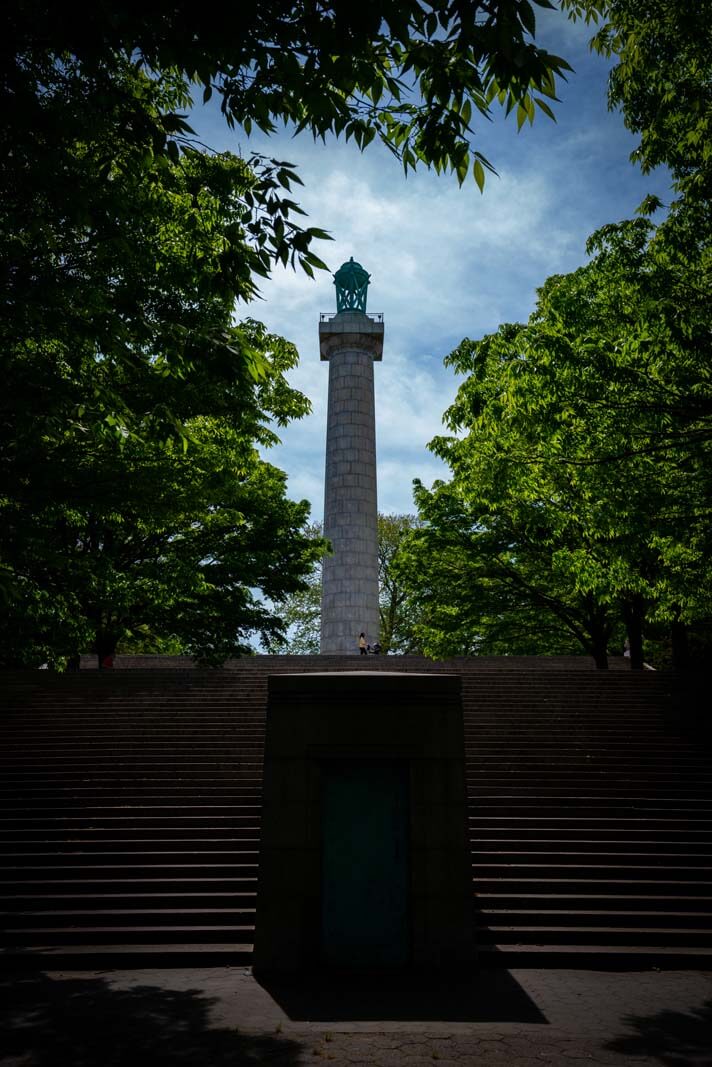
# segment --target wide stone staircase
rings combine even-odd
[[[706,741],[673,699],[671,677],[651,672],[595,671],[583,660],[463,659],[435,663],[417,658],[256,657],[233,662],[223,671],[194,670],[181,660],[134,660],[134,668],[60,676],[45,672],[5,672],[0,678],[0,769],[3,945],[0,957],[12,965],[81,966],[248,963],[251,959],[258,864],[262,761],[268,674],[278,672],[339,669],[445,671],[462,675],[475,912],[481,961],[484,965],[641,966],[712,966],[712,766]]]
[[[699,730],[683,718],[664,675],[612,672],[583,676],[572,673],[476,672],[466,677],[464,702],[473,876],[481,952],[502,955],[508,964],[708,966],[712,963],[712,760]]]

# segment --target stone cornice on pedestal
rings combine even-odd
[[[382,359],[384,328],[383,320],[379,321],[362,312],[339,312],[327,320],[319,322],[320,356],[322,361],[329,361],[335,351],[352,348],[368,351],[376,362]]]

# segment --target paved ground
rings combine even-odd
[[[228,1067],[265,1063],[290,1067],[326,1062],[373,1067],[437,1066],[516,1067],[587,1064],[704,1067],[712,1066],[712,973],[663,971],[621,972],[542,970],[483,971],[468,983],[406,982],[398,986],[380,981],[305,983],[290,987],[261,985],[246,967],[194,969],[26,973],[0,980],[1,1043],[0,1067]]]

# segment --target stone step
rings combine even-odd
[[[529,914],[541,916],[543,922],[550,911],[559,911],[563,914],[578,914],[582,911],[603,912],[630,912],[640,915],[658,911],[662,914],[679,915],[689,913],[712,915],[712,887],[705,887],[708,891],[708,896],[640,895],[613,893],[609,895],[582,892],[576,895],[564,892],[532,893],[475,892],[476,909],[484,914],[499,909],[523,912],[529,908]]]
[[[204,870],[193,876],[165,874],[159,867],[158,873],[142,877],[133,876],[124,872],[121,876],[108,874],[105,869],[93,877],[69,877],[58,880],[52,878],[28,877],[26,871],[19,869],[17,877],[4,879],[3,894],[8,896],[63,895],[76,893],[103,896],[107,894],[120,894],[131,899],[141,894],[197,893],[255,893],[257,886],[257,870],[248,868],[246,873],[239,876],[215,876]]]
[[[75,855],[81,852],[116,852],[122,854],[133,852],[205,851],[219,849],[242,855],[249,849],[255,851],[259,840],[259,827],[238,837],[225,834],[220,835],[211,829],[205,835],[195,836],[178,835],[158,836],[155,830],[151,832],[151,836],[141,836],[132,831],[131,836],[126,836],[127,831],[122,831],[122,836],[111,836],[104,833],[94,835],[90,831],[68,834],[50,839],[44,835],[28,840],[14,838],[8,841],[0,838],[0,850],[4,856],[25,854],[30,855],[53,855],[64,851]]]
[[[246,825],[261,816],[261,806],[252,802],[231,804],[207,802],[203,804],[194,802],[178,805],[174,803],[158,804],[117,804],[113,807],[101,806],[83,808],[79,805],[70,807],[37,810],[32,808],[30,813],[4,818],[0,824],[7,829],[20,825],[31,827],[53,826],[60,828],[77,826],[89,821],[93,824],[105,823],[118,828],[124,823],[128,825],[149,826],[153,824],[178,825],[178,821],[186,825],[207,826],[206,820],[214,820],[216,824],[229,825]]]
[[[493,877],[478,876],[474,881],[476,896],[485,895],[489,898],[500,895],[508,897],[512,894],[526,895],[534,898],[542,894],[578,897],[582,895],[592,896],[646,896],[667,897],[677,900],[690,897],[698,898],[710,894],[710,883],[703,880],[686,880],[677,873],[675,878],[670,878],[665,870],[656,872],[658,876],[625,878],[625,869],[618,874],[623,876],[600,879],[578,878],[575,873],[557,877],[548,870],[545,876],[519,876],[514,872],[507,876]]]
[[[17,927],[4,933],[4,941],[9,947],[50,945],[67,946],[83,944],[100,946],[117,944],[123,939],[130,945],[176,943],[185,945],[218,943],[242,945],[244,951],[251,949],[254,931],[254,926],[228,924],[224,926],[179,924],[165,927],[148,924],[147,925],[79,927],[72,928],[61,926],[38,929],[33,927]]]
[[[256,862],[211,862],[198,854],[193,854],[192,862],[170,863],[157,856],[155,863],[147,863],[144,858],[128,859],[123,863],[112,861],[110,856],[104,864],[98,862],[56,863],[49,860],[45,863],[30,863],[25,856],[22,863],[6,863],[4,882],[9,886],[21,881],[53,881],[57,882],[81,879],[89,882],[112,879],[120,880],[193,879],[205,880],[212,879],[239,879],[257,875]]]
[[[580,930],[591,927],[606,930],[616,928],[628,930],[635,927],[641,927],[650,930],[661,928],[668,930],[701,930],[709,932],[712,909],[701,911],[658,911],[646,910],[642,916],[638,909],[613,911],[609,909],[595,910],[577,909],[574,914],[569,907],[558,910],[550,909],[543,913],[532,910],[515,911],[511,909],[479,909],[477,915],[479,926],[495,931],[501,928],[546,928],[552,930],[561,926]]]
[[[199,858],[211,863],[241,864],[256,863],[259,854],[254,842],[241,849],[229,847],[227,841],[219,840],[212,845],[202,842],[198,847],[181,849],[177,848],[175,842],[167,842],[165,850],[145,847],[145,842],[136,842],[135,847],[119,846],[114,842],[109,843],[109,848],[104,851],[93,848],[85,848],[81,843],[68,843],[64,846],[52,847],[41,849],[35,844],[34,851],[13,852],[8,850],[3,852],[4,861],[10,869],[25,861],[29,866],[62,865],[66,863],[81,864],[86,860],[96,866],[106,863],[114,865],[130,865],[134,863],[181,865],[185,863],[192,864]]]
[[[169,783],[164,779],[154,780],[144,775],[140,777],[114,778],[109,781],[102,775],[95,778],[90,774],[73,781],[45,783],[34,780],[25,782],[18,781],[0,786],[0,801],[3,806],[21,800],[24,806],[34,803],[46,805],[50,800],[77,800],[83,802],[94,799],[121,797],[128,792],[139,797],[150,797],[154,795],[179,796],[194,794],[199,790],[206,796],[217,795],[236,799],[262,797],[262,775],[242,775],[231,783],[206,781],[194,782],[179,780]]]
[[[586,845],[590,843],[606,842],[608,848],[628,848],[631,843],[677,845],[685,849],[691,843],[699,842],[705,845],[712,840],[712,822],[699,828],[681,827],[670,830],[659,828],[650,829],[642,820],[636,827],[620,827],[615,824],[598,827],[589,826],[584,829],[578,822],[576,828],[555,826],[543,829],[533,819],[530,827],[516,826],[491,826],[471,828],[471,840],[473,847],[479,842],[491,845],[519,842],[524,847],[529,845],[534,848],[559,842]]]
[[[543,818],[540,814],[528,815],[518,812],[513,816],[498,814],[479,815],[480,805],[471,805],[469,823],[471,833],[502,829],[527,834],[531,831],[537,833],[553,830],[571,833],[580,828],[581,834],[585,835],[592,831],[604,833],[611,831],[628,832],[675,833],[679,830],[694,833],[706,833],[712,825],[712,819],[703,816],[694,820],[689,813],[682,817],[653,817],[627,808],[624,817],[614,817],[607,809],[590,817],[583,817],[578,814]]]
[[[563,863],[567,865],[617,867],[666,866],[671,867],[692,866],[706,869],[712,867],[712,850],[699,850],[692,847],[682,850],[655,849],[650,847],[643,851],[633,847],[628,850],[603,851],[598,844],[588,850],[582,850],[579,846],[564,850],[558,842],[554,848],[532,850],[527,848],[520,850],[513,848],[492,850],[479,847],[473,849],[473,859],[478,866],[514,863],[518,865],[539,865],[545,860],[548,866]]]
[[[5,817],[0,818],[0,832],[10,832],[25,827],[36,830],[45,827],[58,830],[85,825],[91,827],[103,825],[115,829],[120,826],[120,820],[139,820],[137,825],[148,826],[152,818],[156,824],[177,825],[182,813],[186,818],[186,825],[190,825],[190,817],[201,819],[196,825],[205,825],[204,821],[211,813],[215,814],[217,823],[223,825],[225,818],[232,816],[242,819],[254,815],[258,818],[261,811],[260,797],[251,796],[243,798],[220,794],[209,796],[196,791],[179,798],[184,803],[176,805],[176,796],[152,794],[144,798],[127,795],[123,798],[115,798],[112,805],[107,804],[109,797],[91,798],[83,806],[80,798],[60,798],[52,808],[47,808],[47,802],[23,805],[20,798],[13,798],[12,805],[7,805]],[[98,799],[106,803],[94,803]]]
[[[217,746],[223,746],[228,749],[231,756],[237,753],[262,754],[264,747],[263,738],[243,738],[234,730],[212,735],[202,734],[201,739],[193,738],[187,734],[182,738],[175,738],[166,731],[146,739],[128,729],[124,737],[106,740],[65,735],[62,743],[55,744],[50,740],[46,743],[36,744],[31,737],[16,739],[0,738],[4,755],[15,760],[28,755],[27,746],[44,762],[60,762],[71,764],[75,757],[82,758],[93,753],[102,758],[125,754],[134,757],[138,754],[151,760],[168,746],[180,760],[194,748],[195,755],[201,759],[207,754],[214,755]]]
[[[473,877],[477,882],[494,878],[563,879],[577,878],[608,882],[619,880],[624,874],[627,881],[643,880],[647,881],[656,880],[662,877],[679,879],[686,882],[710,882],[710,863],[685,864],[684,857],[675,858],[679,862],[665,862],[657,863],[643,858],[638,862],[622,862],[619,857],[617,864],[614,857],[609,862],[593,863],[590,857],[583,857],[578,861],[564,862],[558,857],[552,857],[548,863],[539,859],[535,862],[528,863],[521,857],[517,857],[517,862],[479,862],[478,857],[473,857],[472,869]]]
[[[635,789],[644,794],[654,794],[687,788],[696,791],[709,789],[712,779],[708,768],[701,772],[690,762],[658,772],[642,766],[615,767],[602,764],[594,765],[582,763],[578,768],[573,767],[559,768],[542,765],[538,773],[532,768],[524,768],[520,774],[515,767],[480,767],[466,764],[466,773],[469,789],[479,794],[505,790],[541,792],[553,789],[577,794],[584,789],[603,789],[628,791]]]
[[[52,771],[59,764],[64,774],[91,767],[93,774],[105,769],[116,773],[127,769],[152,771],[164,775],[195,772],[204,774],[219,771],[234,773],[242,769],[261,771],[263,756],[250,753],[243,756],[226,754],[222,751],[204,756],[188,752],[182,757],[168,746],[161,759],[161,753],[148,754],[144,757],[131,755],[93,754],[89,751],[73,754],[70,760],[42,756],[36,760],[26,755],[15,758],[10,753],[6,758],[7,775],[25,771],[41,775],[48,770]]]
[[[672,779],[692,769],[707,781],[711,776],[708,760],[681,755],[671,758],[661,752],[660,757],[655,759],[631,756],[614,759],[608,756],[582,755],[573,756],[560,753],[551,756],[537,755],[518,756],[510,752],[500,757],[493,754],[478,754],[469,758],[466,764],[472,773],[484,774],[490,777],[518,774],[525,778],[538,775],[539,781],[543,772],[562,777],[577,777],[583,773],[590,774],[644,775],[651,778],[664,777]]]
[[[480,825],[487,825],[496,817],[510,821],[514,818],[545,825],[553,821],[566,819],[571,822],[577,819],[584,825],[588,822],[604,825],[606,821],[624,822],[636,819],[651,824],[657,821],[709,824],[712,816],[709,808],[700,809],[696,802],[688,803],[678,798],[666,804],[660,799],[630,798],[627,803],[622,803],[620,798],[596,798],[571,796],[566,798],[558,797],[552,802],[543,802],[537,798],[519,798],[515,804],[510,798],[479,798],[469,804],[470,819]]]
[[[213,783],[223,786],[232,784],[261,783],[262,762],[254,762],[242,767],[202,765],[198,770],[187,764],[165,768],[160,764],[143,767],[139,764],[129,767],[124,764],[117,766],[108,765],[102,768],[99,775],[90,764],[81,768],[36,769],[32,767],[6,772],[6,785],[12,787],[51,783],[68,786],[78,780],[90,781],[95,774],[105,784],[113,782],[123,783],[136,780],[137,772],[141,782],[153,781],[162,785],[175,781],[183,785],[204,784],[209,786]]]
[[[486,854],[529,856],[579,853],[587,856],[603,854],[609,855],[660,855],[681,855],[712,856],[712,831],[696,838],[689,834],[682,839],[668,839],[662,840],[651,834],[647,840],[635,839],[624,833],[619,840],[611,841],[608,837],[597,839],[571,839],[561,838],[543,839],[523,838],[518,831],[512,831],[518,835],[509,839],[486,837],[480,833],[470,839],[471,848],[474,855],[481,858]]]
[[[712,800],[707,786],[703,783],[698,785],[676,786],[661,783],[656,786],[651,784],[615,781],[592,781],[584,775],[580,776],[580,793],[575,794],[575,798],[597,801],[655,801],[668,800],[681,803],[687,802],[694,803],[695,807],[712,812]],[[570,784],[558,785],[547,780],[546,784],[539,785],[497,780],[489,785],[481,780],[468,777],[468,793],[472,803],[476,803],[480,798],[495,799],[513,799],[528,798],[534,801],[548,801],[572,798],[575,787]]]
[[[583,928],[576,926],[559,926],[509,927],[498,924],[476,927],[476,940],[479,947],[490,944],[507,945],[547,944],[568,945],[597,944],[602,947],[611,947],[620,945],[670,948],[708,949],[712,959],[712,932],[709,928],[687,929],[664,928],[659,926],[643,928],[631,924],[626,928],[608,927]]]
[[[558,968],[572,970],[579,969],[612,971],[657,970],[709,970],[712,966],[712,950],[695,948],[628,945],[604,946],[594,943],[583,943],[576,945],[547,944],[533,945],[492,944],[478,948],[478,960],[480,968]]]
[[[77,945],[38,943],[0,949],[0,964],[17,972],[27,969],[48,968],[55,970],[68,969],[91,970],[190,967],[217,967],[249,965],[252,959],[252,942],[238,942],[189,944],[182,938],[175,943],[109,943]],[[125,938],[125,931],[120,932]]]
[[[6,914],[19,913],[26,915],[48,911],[71,912],[86,916],[91,913],[108,909],[125,910],[137,909],[152,913],[162,913],[166,911],[183,911],[194,909],[232,908],[254,910],[256,903],[256,888],[249,892],[177,892],[149,893],[133,892],[115,893],[108,890],[102,893],[55,893],[48,887],[45,893],[31,893],[8,895],[0,894],[0,906]]]
[[[254,930],[255,908],[220,907],[184,908],[126,908],[122,908],[70,909],[56,909],[0,912],[0,922],[5,932],[28,930],[38,931],[85,930],[130,928],[131,932],[146,925],[151,928],[167,927],[175,930],[184,926],[221,929],[239,929],[243,935],[249,931],[251,936]]]

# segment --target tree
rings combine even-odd
[[[601,668],[607,666],[608,649],[615,629],[615,617],[588,591],[573,589],[567,575],[559,574],[559,558],[569,551],[579,549],[553,530],[542,508],[521,508],[517,516],[489,511],[482,501],[470,493],[466,502],[462,491],[452,483],[437,482],[430,491],[416,482],[416,497],[422,524],[402,545],[395,568],[417,615],[416,634],[426,654],[435,658],[463,655],[551,655],[590,654]]]
[[[651,623],[664,624],[678,634],[683,627],[703,625],[712,614],[710,560],[712,397],[709,382],[709,245],[705,237],[682,244],[677,221],[653,231],[649,223],[641,220],[603,228],[590,240],[591,262],[569,275],[550,278],[540,292],[536,310],[525,326],[507,325],[478,342],[464,341],[447,361],[467,377],[446,417],[450,428],[463,436],[437,439],[430,445],[454,471],[451,483],[418,492],[418,505],[427,531],[413,536],[414,545],[432,539],[431,590],[459,589],[462,601],[471,600],[466,616],[471,634],[485,644],[501,625],[502,610],[492,614],[492,584],[506,616],[549,604],[545,618],[558,617],[573,634],[571,610],[575,608],[580,641],[603,666],[608,641],[620,620],[627,627],[633,666],[643,666],[643,628]],[[438,580],[438,540],[462,555],[454,559],[464,576],[459,588],[444,564]],[[414,587],[424,558],[413,550],[409,581]],[[455,593],[448,591],[445,611],[453,609]],[[426,587],[419,600],[435,595]],[[452,552],[442,558],[452,567]]]
[[[8,262],[2,276],[4,307],[0,364],[6,389],[0,399],[0,513],[8,536],[1,539],[3,589],[13,606],[14,634],[24,633],[29,649],[38,627],[54,649],[46,606],[39,624],[38,602],[51,600],[65,644],[85,640],[81,614],[51,580],[52,557],[41,567],[42,544],[52,555],[52,524],[62,513],[72,529],[76,509],[86,518],[87,486],[105,476],[107,457],[131,457],[135,479],[142,479],[138,457],[145,456],[149,480],[156,462],[149,449],[168,441],[193,448],[191,433],[200,418],[228,417],[248,453],[255,443],[267,445],[277,440],[269,424],[282,425],[310,409],[305,397],[288,387],[282,372],[296,360],[296,352],[255,322],[233,323],[235,297],[246,299],[255,292],[254,275],[267,274],[271,260],[261,240],[284,229],[283,203],[263,190],[262,206],[249,211],[245,201],[257,181],[251,167],[233,155],[212,155],[186,144],[182,156],[168,150],[167,131],[186,127],[174,111],[189,99],[182,79],[169,70],[154,78],[128,56],[111,55],[89,71],[74,57],[39,54],[22,55],[7,87],[16,100],[8,150],[0,166],[7,193],[0,208],[0,228]],[[11,540],[23,528],[36,555],[34,579],[25,574],[21,545]],[[173,521],[152,513],[154,497],[143,496],[142,523]],[[64,473],[69,462],[82,466],[84,482],[77,486]],[[290,169],[273,165],[273,185],[290,184]],[[16,128],[28,100],[35,106],[28,129]],[[123,500],[116,495],[109,511],[121,517]],[[259,238],[250,237],[256,218],[262,218]],[[82,541],[81,519],[75,535]],[[98,464],[93,478],[88,463]]]
[[[618,60],[610,75],[609,106],[622,108],[627,127],[642,138],[632,156],[646,174],[663,163],[671,169],[677,191],[689,202],[709,202],[712,191],[712,154],[709,147],[712,142],[712,4],[707,0],[692,4],[679,0],[649,0],[644,6],[634,0],[606,0],[605,20],[592,41],[592,46],[608,56],[616,56]],[[583,3],[579,0],[564,0],[563,6],[580,15],[584,8],[589,16],[601,13],[601,5]]]
[[[304,587],[279,601],[276,608],[283,623],[282,632],[276,637],[270,638],[263,643],[266,650],[273,654],[318,655],[320,650],[320,630],[322,586],[321,582],[322,568],[322,558],[318,558],[306,579]],[[308,531],[314,538],[321,538],[323,533],[322,523],[317,522],[309,524]]]
[[[239,329],[270,367],[270,377],[248,386],[242,379],[212,398],[216,414],[203,414],[211,405],[209,382],[201,396],[189,388],[180,393],[188,446],[133,435],[92,439],[73,427],[59,437],[33,438],[33,452],[16,457],[15,472],[21,492],[0,504],[0,550],[12,576],[12,589],[0,627],[4,665],[34,665],[45,660],[56,666],[92,647],[101,660],[122,642],[178,642],[183,650],[216,664],[247,649],[250,634],[277,635],[282,625],[268,603],[302,588],[315,560],[323,551],[323,542],[304,529],[309,504],[286,499],[284,474],[260,459],[253,442],[270,443],[275,434],[259,421],[268,411],[277,419],[305,410],[306,400],[288,387],[282,373],[297,360],[294,347],[266,333],[261,325],[247,322]]]
[[[626,124],[642,138],[634,157],[646,172],[663,162],[670,166],[680,198],[656,233],[643,221],[606,227],[591,239],[592,263],[571,275],[549,279],[540,292],[537,309],[526,326],[508,325],[477,343],[465,341],[448,361],[468,377],[447,417],[462,439],[438,439],[430,446],[451,465],[453,480],[416,493],[424,528],[411,536],[401,558],[401,574],[425,615],[421,633],[427,651],[553,651],[568,632],[603,665],[609,640],[627,628],[632,666],[643,666],[643,634],[666,624],[678,644],[690,625],[704,629],[712,615],[709,572],[711,396],[709,384],[710,290],[710,80],[709,5],[665,4],[612,0],[604,6],[582,0],[563,0],[562,8],[589,21],[606,16],[592,46],[619,59],[611,75],[609,104],[623,107]],[[641,210],[651,213],[660,202],[648,197]]]
[[[420,524],[414,515],[378,514],[379,588],[380,640],[382,653],[415,654],[420,653],[420,645],[415,633],[417,617],[414,607],[396,573],[394,565],[398,551],[408,532]],[[268,641],[266,646],[271,653],[308,654],[314,655],[319,653],[321,614],[321,560],[315,566],[308,581],[308,587],[291,595],[276,606],[284,622],[285,635]],[[312,524],[309,529],[313,536],[320,537],[322,533],[322,524]]]
[[[383,653],[410,654],[421,654],[421,644],[416,635],[418,612],[399,576],[395,564],[400,548],[409,532],[419,527],[420,521],[416,516],[409,514],[378,514],[379,593],[380,641]]]
[[[0,224],[6,268],[2,275],[3,317],[0,352],[4,374],[12,373],[20,392],[11,401],[32,433],[41,419],[43,433],[55,433],[70,425],[94,436],[131,434],[139,423],[142,436],[181,436],[180,390],[214,381],[213,395],[239,377],[249,382],[270,371],[247,335],[233,328],[234,303],[255,295],[255,277],[268,274],[271,259],[262,240],[270,235],[278,246],[309,239],[316,231],[290,231],[281,243],[276,235],[287,231],[288,202],[264,191],[262,206],[251,211],[246,204],[259,181],[250,165],[232,154],[212,155],[186,142],[181,157],[167,151],[169,132],[188,128],[175,110],[188,104],[187,86],[171,71],[153,79],[137,64],[119,56],[89,72],[75,59],[44,56],[33,65],[22,66],[7,92],[16,99],[0,168],[3,193]],[[287,167],[270,166],[261,180],[288,185],[293,175]]]

